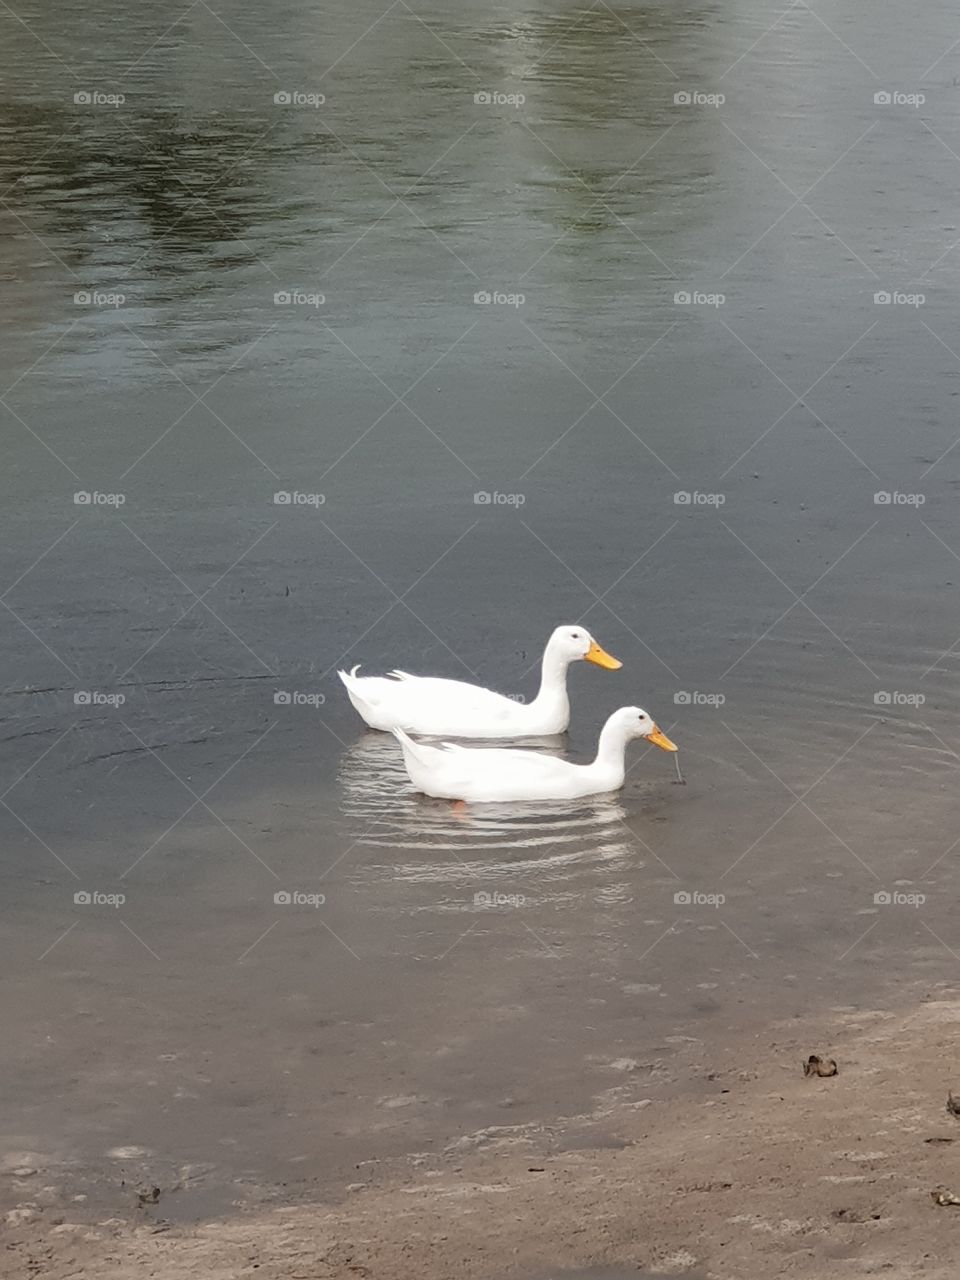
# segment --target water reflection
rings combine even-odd
[[[129,51],[111,61],[135,66],[122,110],[78,108],[56,64],[38,74],[12,64],[0,108],[0,185],[20,221],[12,223],[14,278],[23,288],[0,325],[18,343],[24,316],[38,312],[39,350],[59,332],[58,361],[76,360],[69,372],[121,377],[129,365],[143,378],[157,362],[123,326],[128,324],[171,368],[214,373],[224,353],[244,350],[272,324],[283,324],[284,352],[316,360],[318,317],[304,308],[276,313],[272,295],[299,283],[330,292],[323,319],[343,323],[356,310],[368,325],[378,319],[370,301],[392,292],[394,313],[408,273],[422,276],[418,255],[435,253],[439,234],[452,254],[440,264],[503,262],[504,227],[512,226],[513,259],[525,267],[544,255],[543,233],[563,237],[549,263],[562,302],[570,267],[590,245],[592,277],[616,276],[627,260],[661,272],[670,255],[637,240],[673,226],[677,190],[715,167],[702,140],[672,165],[664,148],[646,153],[678,117],[670,105],[673,80],[667,72],[714,10],[691,2],[682,6],[576,8],[561,12],[481,10],[466,24],[452,23],[444,6],[428,7],[416,20],[388,20],[378,40],[358,40],[352,6],[334,6],[321,27],[295,2],[283,23],[297,32],[291,80],[309,86],[339,50],[350,54],[323,85],[329,99],[322,110],[279,110],[265,55],[258,72],[221,26],[192,13],[160,40],[148,15],[129,18],[111,38]],[[463,66],[450,52],[451,40],[489,88],[526,95],[524,111],[478,110],[463,83]],[[122,293],[126,302],[118,314],[75,309],[73,293],[92,288]],[[492,185],[515,192],[494,220],[480,214]],[[84,32],[87,10],[70,0],[59,25],[68,33]],[[252,19],[248,43],[265,54],[272,39],[270,23]],[[426,121],[420,106],[425,82],[445,106]],[[443,281],[441,295],[458,298],[461,281]],[[253,352],[254,362],[271,359],[269,341]],[[658,74],[637,76],[638,55],[650,65]],[[688,133],[697,128],[693,112],[681,122]]]
[[[393,873],[403,879],[423,881],[474,881],[478,870],[516,872],[525,869],[563,871],[586,865],[620,866],[628,860],[635,868],[643,865],[629,838],[624,807],[614,798],[601,796],[566,802],[469,805],[463,808],[416,793],[407,776],[399,749],[391,735],[369,732],[343,754],[339,777],[343,812],[355,823],[357,844],[396,850],[433,851],[445,855],[437,863],[421,860],[392,867]],[[557,739],[549,739],[551,754],[563,754]]]
[[[207,250],[212,245],[239,241],[251,226],[251,210],[265,204],[262,176],[250,156],[264,127],[262,121],[209,122],[188,129],[173,111],[139,115],[133,125],[110,118],[79,122],[66,108],[24,111],[8,104],[0,117],[0,135],[8,143],[0,171],[0,182],[12,188],[23,216],[36,219],[41,232],[54,236],[59,250],[71,256],[76,266],[83,266],[104,242],[113,244],[113,264],[105,257],[102,265],[124,266],[120,245],[129,241],[138,254],[163,241],[163,256],[156,265],[169,272],[189,272],[193,266],[181,258],[184,250]],[[57,134],[69,134],[69,145],[50,147]]]

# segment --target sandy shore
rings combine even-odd
[[[11,1277],[224,1278],[304,1280],[357,1276],[380,1280],[457,1276],[481,1278],[552,1275],[559,1270],[610,1266],[610,1275],[692,1273],[716,1280],[768,1280],[773,1276],[808,1280],[880,1274],[895,1280],[954,1277],[960,1230],[960,1207],[939,1207],[930,1195],[940,1185],[960,1194],[960,1123],[945,1110],[947,1088],[959,1084],[960,999],[928,999],[908,1014],[836,1010],[822,1020],[781,1024],[720,1054],[693,1040],[683,1047],[693,1097],[648,1103],[642,1088],[656,1064],[623,1062],[623,1081],[598,1100],[594,1112],[556,1127],[481,1132],[458,1140],[441,1156],[411,1156],[402,1170],[375,1170],[338,1205],[287,1208],[186,1228],[145,1223],[141,1213],[94,1223],[77,1222],[49,1185],[54,1173],[43,1168],[16,1180],[24,1198],[4,1226],[4,1274]],[[563,1150],[562,1138],[585,1121],[602,1121],[608,1146]],[[804,1078],[800,1062],[817,1049],[838,1059],[836,1078]]]

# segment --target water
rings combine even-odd
[[[806,1008],[905,999],[956,974],[955,859],[958,427],[955,36],[946,4],[927,5],[922,24],[846,3],[818,17],[804,6],[511,4],[315,5],[192,8],[178,20],[118,3],[21,6],[5,24],[0,163],[7,254],[2,332],[2,861],[5,1151],[33,1153],[104,1197],[124,1178],[179,1182],[184,1212],[211,1212],[248,1197],[337,1193],[361,1162],[431,1151],[491,1125],[545,1124],[586,1112],[624,1080],[618,1061],[670,1060],[678,1035],[716,1039]],[[624,670],[573,670],[570,753],[586,759],[611,708],[639,702],[681,746],[687,787],[676,786],[668,757],[635,749],[624,793],[569,807],[452,809],[410,793],[392,743],[363,731],[334,674],[352,663],[460,676],[532,696],[541,646],[555,624],[583,619]],[[722,105],[674,103],[675,93],[725,95]],[[122,905],[74,902],[75,893],[124,894]],[[293,892],[325,896],[319,906],[273,901]],[[893,89],[926,102],[873,102]],[[922,906],[874,898],[923,894]]]

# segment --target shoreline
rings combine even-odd
[[[940,1186],[960,1195],[960,1122],[945,1112],[947,1089],[960,1083],[955,1048],[960,1025],[960,994],[945,986],[907,1012],[837,1008],[821,1015],[775,1023],[733,1045],[687,1040],[679,1051],[691,1090],[683,1097],[655,1102],[643,1097],[642,1064],[624,1062],[624,1083],[604,1092],[589,1115],[563,1118],[555,1125],[511,1126],[460,1137],[436,1155],[413,1154],[384,1170],[363,1168],[343,1204],[285,1206],[187,1227],[113,1217],[96,1224],[71,1221],[68,1203],[40,1193],[53,1179],[49,1169],[19,1180],[20,1202],[2,1229],[10,1280],[156,1276],[176,1280],[204,1277],[316,1280],[355,1275],[377,1280],[532,1277],[591,1267],[720,1280],[828,1280],[839,1276],[882,1274],[892,1280],[945,1280],[954,1274],[960,1207],[934,1205],[931,1193]],[[814,1051],[838,1060],[837,1077],[805,1077],[801,1064]],[[584,1146],[575,1132],[586,1125],[593,1129]]]

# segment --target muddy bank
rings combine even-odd
[[[354,1275],[377,1280],[461,1276],[487,1280],[560,1276],[591,1267],[590,1275],[687,1274],[715,1280],[767,1280],[772,1275],[802,1280],[881,1273],[893,1280],[954,1276],[960,1208],[933,1203],[937,1187],[960,1193],[960,1122],[944,1108],[948,1088],[959,1083],[956,1052],[960,1007],[957,991],[940,989],[906,1013],[838,1008],[818,1019],[792,1020],[719,1050],[690,1039],[681,1050],[691,1087],[684,1099],[650,1102],[643,1087],[658,1063],[623,1062],[622,1082],[597,1099],[592,1112],[551,1126],[504,1127],[463,1137],[437,1156],[412,1153],[392,1166],[363,1165],[340,1205],[287,1206],[185,1229],[164,1221],[164,1198],[136,1209],[133,1187],[129,1212],[95,1223],[80,1221],[83,1207],[67,1202],[51,1171],[23,1164],[4,1173],[22,1197],[4,1227],[6,1274],[19,1278],[132,1277],[323,1280]],[[839,1074],[805,1077],[801,1062],[814,1050],[837,1058]]]

